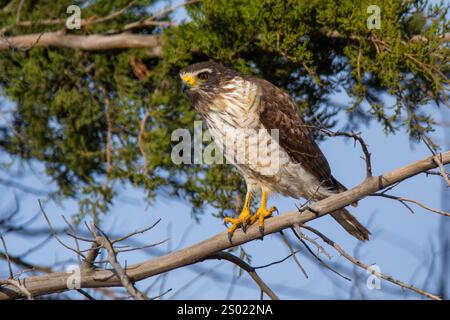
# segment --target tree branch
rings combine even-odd
[[[266,235],[297,225],[300,225],[349,205],[378,191],[428,170],[436,168],[437,164],[431,156],[404,166],[379,176],[375,176],[365,179],[362,183],[347,191],[333,195],[314,204],[313,212],[309,210],[305,210],[300,213],[296,210],[268,219],[265,226]],[[135,282],[159,274],[199,262],[219,252],[260,238],[261,237],[257,224],[247,228],[246,234],[241,230],[237,230],[234,235],[231,244],[228,238],[227,232],[223,232],[201,242],[181,250],[176,251],[154,259],[149,260],[127,267],[127,274],[132,282]],[[41,276],[34,276],[26,278],[26,288],[32,296],[36,296],[69,290],[66,284],[70,274],[60,272]],[[81,288],[91,288],[121,286],[121,282],[113,270],[100,269],[93,271],[81,271]],[[23,292],[11,284],[4,284],[0,289],[0,299],[6,299],[19,298],[24,296]],[[443,166],[450,163],[450,150],[440,154],[440,160]]]
[[[96,238],[95,242],[100,244],[104,248],[107,250],[109,263],[110,263],[120,280],[123,286],[132,297],[138,300],[148,300],[148,297],[137,289],[134,284],[127,275],[126,271],[117,260],[117,254],[111,242],[107,236],[99,229],[103,236]]]
[[[214,254],[206,259],[217,259],[221,260],[222,259],[229,261],[235,264],[242,269],[246,271],[257,284],[263,292],[267,294],[272,300],[279,300],[279,298],[267,285],[259,276],[256,272],[255,268],[245,262],[232,254],[227,252],[221,252]]]
[[[385,198],[396,200],[405,205],[410,211],[414,212],[410,207],[405,204],[405,202],[408,202],[413,203],[429,211],[448,217],[450,217],[450,213],[442,210],[434,209],[416,200],[403,197],[400,197],[387,194],[383,193],[375,193],[370,196],[386,197]]]
[[[79,35],[65,34],[61,32],[45,32],[37,34],[32,34],[7,37],[0,36],[0,51],[13,49],[24,50],[28,50],[34,47],[53,47],[75,49],[90,51],[103,51],[116,49],[147,48],[151,49],[148,54],[151,57],[162,57],[162,41],[160,35],[144,35],[128,33],[125,32],[113,35]]]
[[[433,158],[434,162],[438,165],[439,174],[440,173],[446,183],[449,188],[450,186],[450,180],[449,173],[446,171],[442,162],[442,160],[439,155],[435,155]]]

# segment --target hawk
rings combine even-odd
[[[242,211],[237,218],[226,217],[224,221],[232,225],[227,229],[230,240],[234,231],[241,226],[245,232],[246,227],[258,221],[262,237],[264,233],[264,220],[272,215],[276,207],[267,208],[268,195],[277,193],[295,198],[303,198],[313,201],[317,201],[347,189],[332,176],[328,162],[311,135],[310,128],[305,123],[293,98],[286,92],[265,80],[242,74],[218,63],[210,61],[192,64],[180,71],[183,91],[194,107],[205,119],[212,138],[227,160],[234,164],[239,172],[244,177],[247,187],[247,192]],[[345,208],[330,213],[332,217],[348,232],[359,240],[368,240],[370,232],[351,215]],[[271,151],[277,151],[278,161],[277,170],[267,170],[267,164],[260,161],[236,161],[237,154],[248,160],[249,156],[258,154],[260,143],[268,145]],[[252,197],[261,194],[261,202],[256,212],[252,214],[250,207]],[[245,139],[243,144],[228,143],[233,137],[243,135]],[[274,140],[273,129],[279,135]]]

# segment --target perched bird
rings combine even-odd
[[[298,199],[302,197],[308,200],[317,201],[347,189],[332,176],[328,162],[311,135],[310,128],[305,123],[293,98],[283,90],[265,80],[242,74],[215,62],[202,62],[188,66],[180,71],[183,90],[189,100],[206,121],[209,130],[216,144],[229,162],[233,164],[245,179],[247,186],[247,192],[243,208],[238,218],[225,217],[225,223],[231,223],[228,232],[230,239],[234,231],[240,226],[245,230],[247,226],[258,221],[260,230],[263,236],[264,230],[264,220],[276,211],[276,207],[266,208],[269,194],[278,193]],[[359,240],[368,240],[370,232],[351,215],[345,208],[331,213],[332,217],[348,232]],[[273,170],[264,160],[264,156],[259,155],[258,161],[247,161],[258,152],[261,145],[268,145],[269,150],[277,154],[277,170]],[[261,204],[255,213],[251,213],[251,197],[261,193]],[[243,143],[231,142],[235,136],[244,136]],[[245,161],[237,161],[239,156]],[[279,135],[272,135],[273,130]]]

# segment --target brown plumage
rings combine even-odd
[[[233,163],[246,180],[249,192],[263,191],[263,199],[266,193],[276,192],[296,198],[302,197],[309,200],[320,200],[338,192],[346,191],[345,187],[332,176],[328,162],[311,135],[310,128],[306,126],[292,97],[288,94],[267,81],[242,74],[213,62],[205,62],[192,65],[182,70],[180,74],[187,88],[186,94],[194,106],[205,118],[212,135],[227,159],[231,158]],[[264,142],[277,146],[280,158],[279,171],[271,174],[261,164],[245,163],[237,163],[232,153],[222,146],[230,137],[239,133],[238,129],[264,129],[267,133],[274,129],[278,130],[279,138],[276,145],[269,134],[263,135]],[[360,240],[367,240],[370,232],[362,225],[344,208],[330,214],[348,232]],[[246,226],[246,216],[238,219],[228,219],[234,223]],[[257,146],[247,145],[250,154],[257,152]],[[252,133],[247,133],[250,139]]]
[[[259,82],[263,92],[262,97],[263,108],[260,117],[262,124],[268,129],[279,129],[279,138],[280,146],[286,150],[293,160],[303,165],[307,171],[314,175],[318,180],[322,182],[322,186],[336,192],[346,191],[348,189],[344,186],[333,177],[327,160],[311,135],[310,128],[306,126],[299,112],[295,101],[286,93],[269,82],[258,79],[254,80]],[[364,241],[369,239],[370,232],[354,217],[344,208],[330,214],[345,230],[360,240]],[[313,200],[320,200],[325,197],[317,196],[313,197]]]

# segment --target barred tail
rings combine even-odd
[[[331,213],[331,215],[345,230],[356,238],[362,241],[369,240],[370,231],[365,227],[353,216],[349,212],[349,211],[344,208]]]

